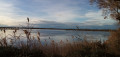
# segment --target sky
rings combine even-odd
[[[98,9],[97,6],[93,5],[90,5],[89,0],[0,0],[0,26],[16,26],[23,25],[25,24],[27,20],[26,20],[28,16],[30,18],[30,22],[36,26],[43,27],[62,27],[79,26],[100,26],[113,25],[117,22],[115,20],[108,18],[110,19],[104,19],[104,17],[102,15],[102,10]]]

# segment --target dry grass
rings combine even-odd
[[[115,32],[111,32],[111,34],[106,42],[106,43],[109,48],[108,47],[109,50],[108,51],[114,54],[119,55],[120,55],[120,29],[119,29]]]
[[[27,41],[25,42],[22,41],[21,38],[23,36],[19,35],[17,37],[16,33],[17,35],[17,30],[15,30],[14,29],[13,34],[9,35],[12,37],[8,39],[8,36],[6,34],[6,30],[1,31],[4,33],[1,35],[5,35],[6,36],[1,36],[0,43],[0,57],[9,57],[7,56],[12,57],[120,57],[120,29],[115,32],[111,32],[111,34],[107,41],[106,40],[103,44],[101,41],[91,42],[89,40],[89,42],[85,40],[81,42],[82,41],[74,42],[68,42],[70,41],[66,39],[66,43],[61,40],[60,42],[55,42],[54,40],[48,39],[51,41],[50,44],[43,44],[41,43],[40,32],[38,32],[37,31],[36,36],[32,36],[31,29],[27,29],[23,30],[23,31],[26,36]],[[27,18],[28,22],[28,26],[27,24],[28,28],[30,24],[29,23],[29,18]],[[47,40],[44,40],[44,42],[47,42]]]

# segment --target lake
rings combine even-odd
[[[66,42],[67,39],[69,42],[78,41],[83,41],[85,39],[89,41],[99,41],[99,40],[103,42],[103,41],[107,40],[110,34],[110,32],[98,31],[82,31],[68,30],[48,30],[44,29],[46,30],[42,29],[43,30],[39,29],[33,29],[32,32],[32,37],[36,37],[37,36],[37,32],[40,32],[40,36],[41,42],[47,41],[48,42],[51,40],[55,40],[57,42],[61,41],[61,40],[65,42]],[[6,33],[2,32],[4,31],[0,32],[1,37],[7,36],[7,38],[12,38],[13,32],[15,30],[6,30]],[[20,38],[24,41],[25,41],[24,37],[25,39],[25,35],[22,29],[19,30],[17,30],[16,36],[19,36],[20,34]]]

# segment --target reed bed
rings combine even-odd
[[[37,31],[36,36],[33,36],[31,32],[32,32],[32,29],[26,29],[22,30],[24,33],[26,40],[26,41],[21,40],[21,38],[24,36],[20,35],[17,35],[17,30],[14,30],[13,33],[10,34],[11,37],[9,38],[7,34],[6,36],[6,30],[4,30],[0,31],[4,33],[0,34],[0,57],[120,57],[120,29],[119,29],[115,32],[116,31],[112,32],[111,33],[111,34],[108,39],[108,40],[103,42],[99,41],[93,41],[95,42],[91,41],[83,40],[82,42],[80,41],[74,42],[76,41],[72,42],[71,42],[67,39],[66,38],[66,42],[62,42],[64,41],[62,40],[59,42],[57,42],[49,38],[50,43],[46,43],[48,40],[44,40],[45,43],[44,43],[43,45],[41,41],[42,41],[40,37],[41,37],[40,32],[38,32]],[[27,27],[30,27],[29,20],[29,18],[27,18],[28,22]]]

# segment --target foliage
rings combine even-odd
[[[119,21],[120,23],[120,0],[90,0],[91,4],[95,3],[99,8],[103,10],[103,14],[105,17],[104,16],[105,20],[108,16],[112,16],[110,17],[112,18]]]
[[[111,32],[111,34],[106,42],[108,47],[109,47],[109,51],[107,52],[110,52],[114,54],[120,55],[120,29],[119,29],[115,32]]]

